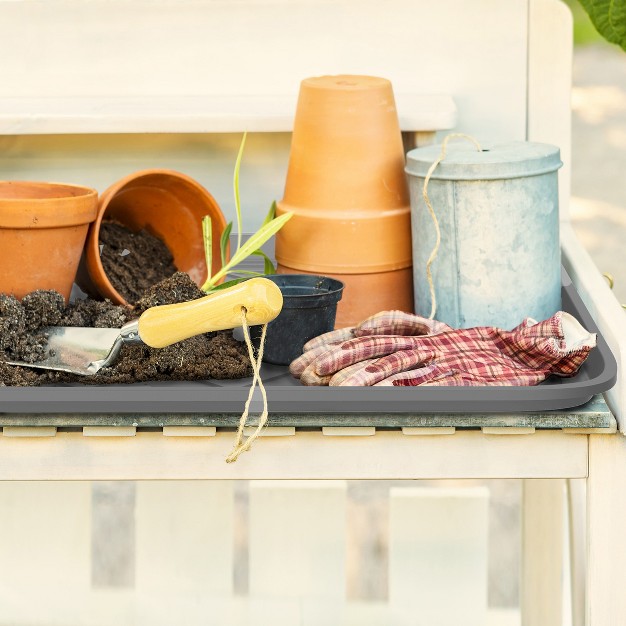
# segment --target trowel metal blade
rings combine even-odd
[[[46,359],[33,363],[13,361],[5,361],[9,364],[18,366],[67,372],[82,375],[94,375],[101,367],[99,361],[103,361],[107,358],[120,334],[120,329],[110,328],[61,327],[49,327],[41,331],[48,337],[46,348]]]

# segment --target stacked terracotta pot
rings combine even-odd
[[[411,236],[409,197],[404,170],[404,152],[391,83],[384,78],[345,75],[309,78],[302,82],[297,107],[284,198],[278,205],[278,214],[291,211],[295,214],[276,236],[276,256],[280,272],[322,274],[336,278],[345,283],[344,295],[337,310],[337,327],[351,326],[382,309],[413,310]]]

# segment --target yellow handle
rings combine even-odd
[[[264,324],[274,319],[281,312],[283,300],[281,291],[273,282],[264,278],[253,278],[239,284],[199,299],[177,304],[159,306],[146,310],[139,319],[139,334],[142,341],[151,347],[161,348],[199,334],[241,326],[241,308],[245,306],[248,324],[253,325]]]

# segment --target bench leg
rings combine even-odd
[[[626,623],[626,438],[620,434],[610,435],[589,435],[589,475],[587,481],[587,610],[587,626],[621,625]]]
[[[564,481],[560,479],[528,479],[523,481],[522,534],[522,565],[520,597],[522,616],[522,626],[562,626],[562,595],[564,508]]]

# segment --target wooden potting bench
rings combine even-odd
[[[157,166],[183,170],[210,189],[227,213],[232,213],[230,184],[233,160],[241,130],[251,131],[241,178],[245,225],[251,232],[259,225],[270,201],[281,194],[296,94],[301,78],[326,73],[365,73],[392,79],[407,147],[432,141],[435,132],[455,128],[486,140],[527,139],[559,144],[565,164],[560,176],[563,263],[619,361],[620,378],[612,391],[582,407],[561,411],[500,415],[409,415],[396,422],[389,416],[334,416],[284,416],[271,422],[265,436],[233,466],[223,462],[232,442],[235,417],[212,414],[209,397],[204,415],[0,413],[0,481],[54,480],[363,479],[524,478],[522,624],[558,625],[562,618],[561,581],[563,484],[569,483],[575,625],[626,624],[626,541],[623,530],[626,508],[626,400],[623,360],[626,348],[623,312],[574,235],[568,217],[570,145],[571,23],[566,7],[555,0],[392,1],[388,2],[249,0],[233,3],[208,0],[129,2],[123,0],[63,1],[0,2],[0,146],[0,170],[4,179],[56,179],[103,188],[134,170]]]

